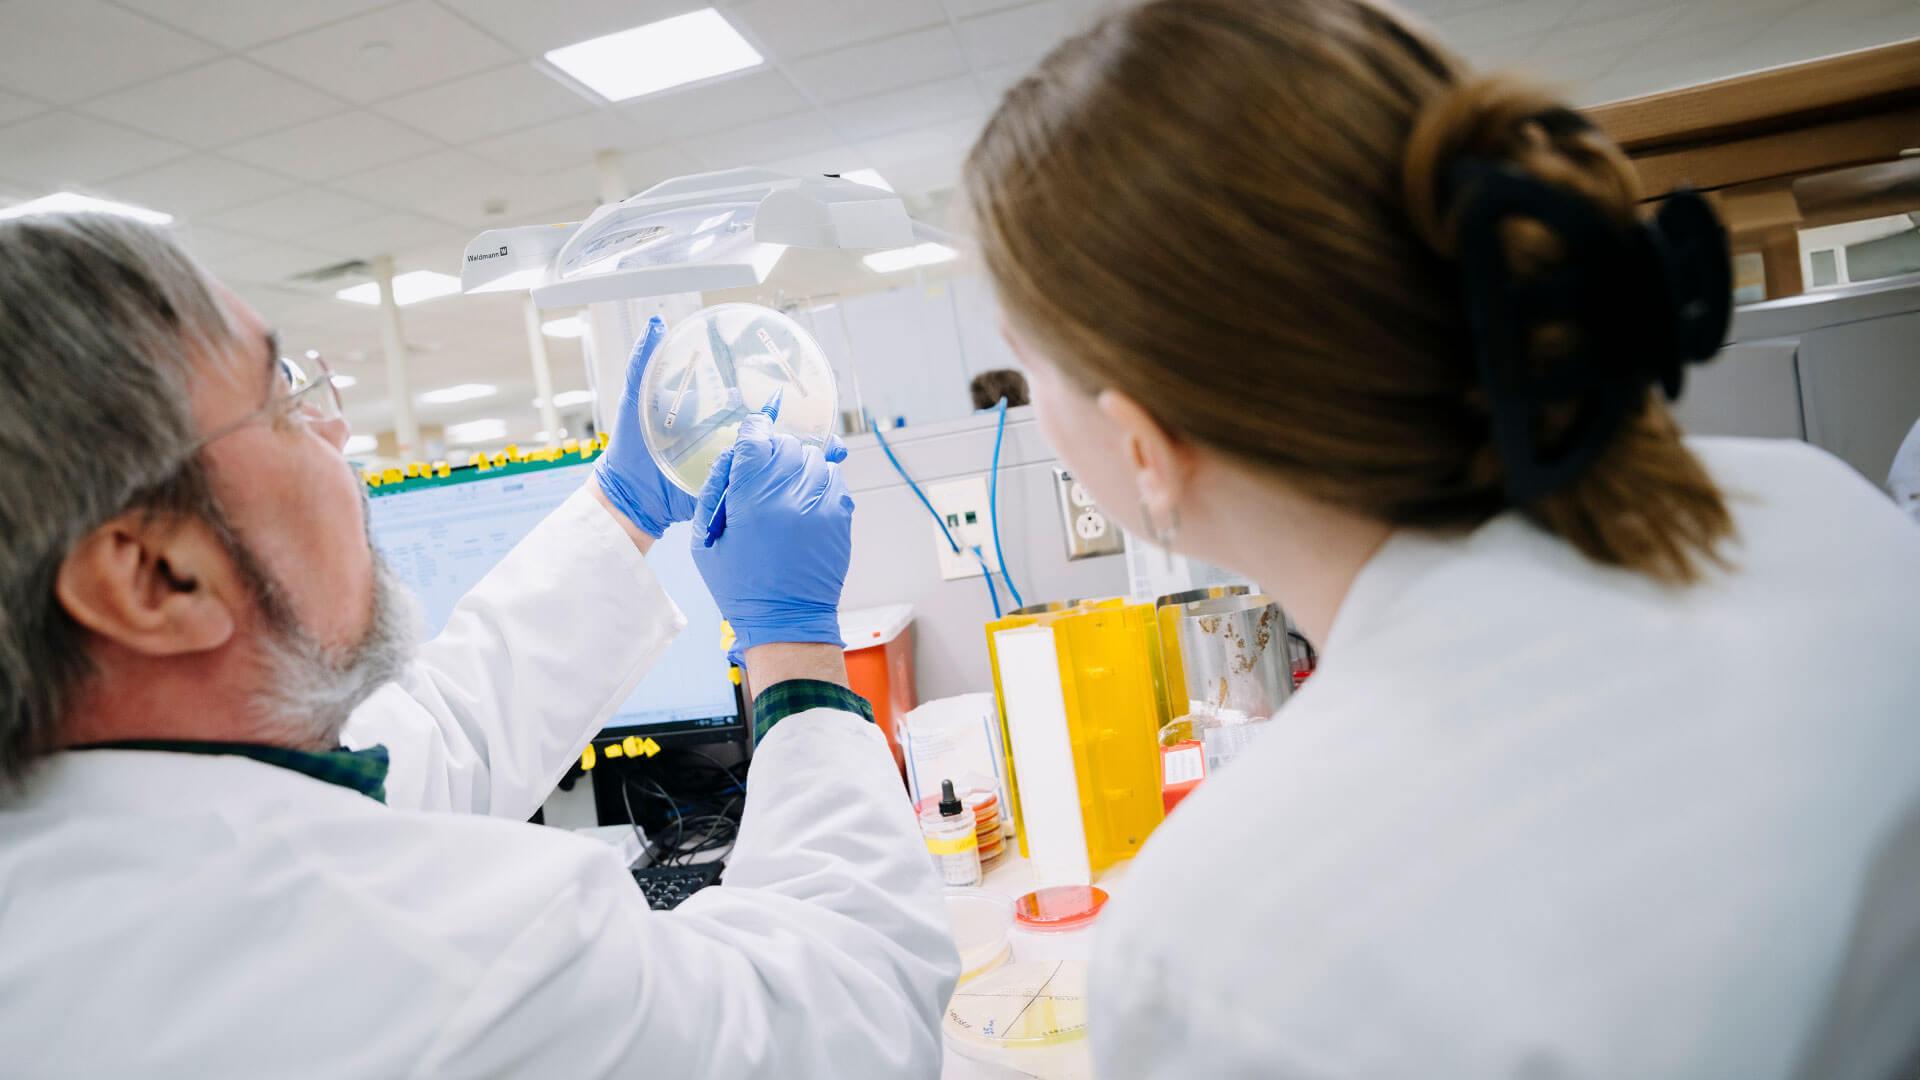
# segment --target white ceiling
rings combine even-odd
[[[361,382],[346,394],[362,426],[382,422],[385,385],[375,313],[287,279],[343,260],[392,254],[400,268],[455,271],[464,242],[484,226],[579,218],[597,203],[596,151],[620,151],[626,185],[634,190],[676,174],[748,163],[811,172],[877,168],[922,208],[942,205],[964,152],[998,94],[1057,41],[1118,0],[717,0],[769,63],[731,78],[616,105],[592,102],[540,73],[531,61],[545,50],[703,6],[688,0],[0,0],[0,205],[67,187],[169,210],[200,257],[278,325],[290,350],[318,349]],[[1920,35],[1920,0],[1402,0],[1477,62],[1529,68],[1561,82],[1586,104]],[[502,398],[424,414],[428,422],[502,414],[529,433],[534,423],[522,312],[513,297],[446,298],[404,310],[417,390],[472,380],[501,384]],[[575,342],[549,341],[561,390],[584,384]]]

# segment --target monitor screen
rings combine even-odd
[[[464,479],[431,486],[403,485],[390,491],[374,487],[369,510],[373,543],[421,603],[427,637],[439,633],[459,600],[540,521],[590,477],[590,462],[507,474],[462,470],[453,475]],[[674,525],[651,550],[646,561],[687,619],[687,627],[654,664],[640,686],[609,723],[607,731],[620,734],[732,737],[740,724],[738,701],[720,644],[720,616],[691,559],[687,524]]]

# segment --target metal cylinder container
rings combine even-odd
[[[1258,719],[1272,715],[1292,693],[1292,676],[1286,620],[1279,606],[1264,593],[1245,593],[1192,600],[1163,610],[1162,615],[1173,612],[1174,639],[1180,660],[1182,683],[1168,686],[1177,712],[1183,687],[1188,712],[1205,715],[1235,714]]]

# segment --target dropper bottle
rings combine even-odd
[[[920,813],[919,820],[925,842],[945,885],[952,887],[968,887],[980,885],[982,878],[974,813],[957,795],[952,780],[942,780],[941,799],[937,806]]]

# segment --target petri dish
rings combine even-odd
[[[1010,964],[991,971],[955,989],[942,1024],[947,1046],[964,1056],[1041,1075],[1054,1075],[1060,1066],[1086,1052],[1087,1012],[1085,963],[1073,960],[1054,960],[1042,962]]]
[[[956,947],[960,955],[962,971],[959,981],[966,983],[1004,963],[1010,953],[1008,934],[1013,918],[1011,903],[1003,897],[978,889],[947,890],[945,899]]]
[[[741,421],[780,394],[775,430],[822,447],[836,424],[838,401],[835,376],[824,351],[800,323],[775,310],[749,303],[725,303],[703,309],[671,326],[648,364],[641,386],[641,427],[648,449],[664,475],[684,491],[697,495],[718,456],[735,441]]]

